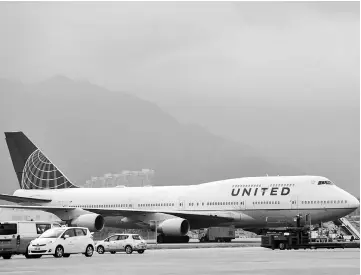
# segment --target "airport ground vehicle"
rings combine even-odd
[[[39,236],[47,230],[52,228],[61,226],[59,223],[46,221],[6,221],[0,222],[0,257],[3,257],[5,259],[9,259],[15,254],[22,254],[29,258],[35,258],[27,253],[28,246],[31,241]]]
[[[307,249],[307,248],[311,249],[326,248],[330,249],[339,248],[354,247],[358,247],[361,245],[358,243],[350,243],[334,241],[321,241],[323,240],[316,241],[312,241],[310,234],[309,228],[303,227],[291,227],[287,228],[279,228],[269,229],[265,235],[261,237],[261,247],[271,248],[273,250],[277,248],[281,250],[290,249]]]
[[[93,254],[95,245],[91,234],[87,228],[83,227],[62,227],[58,228],[53,228],[48,230],[34,240],[30,242],[28,249],[28,254],[37,256],[46,255],[52,255],[57,258],[68,257],[72,254],[78,254],[82,253],[87,257],[91,257]]]
[[[96,250],[99,254],[103,254],[105,252],[109,252],[113,254],[117,252],[124,251],[128,254],[130,254],[134,251],[136,251],[140,254],[144,253],[147,248],[147,243],[142,237],[137,234],[116,234],[96,243]]]
[[[198,238],[200,242],[209,242],[213,241],[218,242],[229,242],[233,239],[235,239],[235,228],[231,227],[211,227],[203,229],[199,232]]]
[[[297,215],[294,220],[296,222],[296,226],[292,227],[286,227],[268,228],[264,235],[261,238],[261,246],[272,249],[279,248],[280,250],[289,249],[298,249],[302,248],[304,249],[311,248],[309,249],[325,248],[332,249],[337,248],[356,247],[360,247],[360,243],[353,243],[355,242],[347,243],[342,241],[336,238],[332,238],[321,236],[316,232],[311,230],[311,215],[307,214],[305,218],[306,221],[305,226],[301,226],[302,215]]]

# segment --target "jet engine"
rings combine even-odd
[[[72,220],[71,219],[70,225],[73,226],[85,227],[94,232],[95,231],[101,231],[104,227],[105,222],[103,217],[101,215],[97,214],[83,214],[76,218]]]
[[[158,225],[157,230],[158,232],[168,236],[185,236],[188,232],[190,228],[190,225],[188,221],[184,219],[180,218],[171,218],[173,219],[168,219],[162,222]]]

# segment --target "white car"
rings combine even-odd
[[[109,252],[113,254],[117,252],[124,251],[128,254],[130,254],[134,251],[136,251],[140,254],[144,253],[147,248],[147,243],[142,237],[137,234],[116,234],[96,243],[96,250],[99,254],[103,254],[105,252]]]
[[[41,235],[37,238],[30,242],[28,249],[28,255],[52,255],[57,258],[68,257],[72,254],[76,254],[81,253],[90,258],[93,254],[95,245],[94,244],[93,237],[87,228],[81,227],[61,227],[59,228],[53,228],[46,231]]]

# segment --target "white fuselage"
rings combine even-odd
[[[318,185],[319,181],[329,181],[325,178],[316,176],[293,176],[291,177],[260,177],[232,179],[195,185],[185,186],[124,187],[120,188],[78,188],[47,190],[16,190],[14,195],[19,196],[52,199],[51,203],[42,204],[48,206],[72,206],[80,209],[87,208],[90,213],[92,208],[151,210],[159,214],[135,215],[126,218],[117,216],[106,218],[106,225],[124,228],[145,228],[149,220],[162,218],[166,219],[172,216],[168,214],[162,214],[162,211],[177,211],[195,213],[203,213],[225,217],[234,217],[234,222],[221,223],[217,225],[232,225],[243,228],[259,228],[283,221],[291,223],[297,214],[310,214],[312,223],[324,222],[337,219],[351,213],[360,205],[355,197],[333,184],[327,184]],[[190,223],[192,229],[211,226],[208,221],[198,220]],[[57,215],[62,218],[60,211]]]

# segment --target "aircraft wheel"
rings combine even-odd
[[[164,236],[162,235],[158,235],[157,238],[157,243],[164,243]]]

